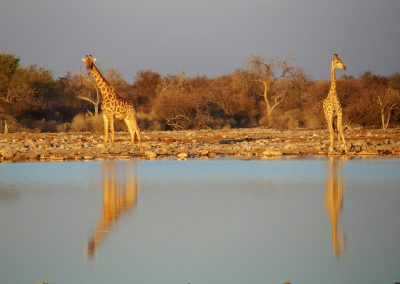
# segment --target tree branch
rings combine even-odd
[[[96,104],[99,103],[87,97],[81,96],[77,96],[77,98],[87,101],[93,104]]]

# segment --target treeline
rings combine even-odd
[[[250,56],[248,68],[225,75],[211,78],[203,76],[189,77],[182,73],[174,75],[163,76],[154,71],[147,70],[138,72],[133,83],[127,83],[115,69],[107,70],[104,74],[110,83],[116,87],[120,95],[133,101],[137,110],[140,128],[144,130],[213,129],[262,126],[276,129],[323,128],[325,124],[322,107],[322,102],[329,90],[330,82],[322,80],[313,80],[300,68],[293,65],[290,58],[281,59],[277,58],[266,59],[259,56]],[[2,53],[0,57],[0,133],[25,131],[38,132],[102,131],[101,106],[101,97],[92,79],[85,74],[68,74],[59,78],[54,78],[51,71],[35,66],[22,67],[18,56]],[[344,125],[350,127],[377,127],[381,128],[396,127],[400,124],[400,72],[389,76],[381,76],[368,71],[357,78],[343,75],[337,80],[337,91],[343,107]],[[116,129],[124,129],[123,123],[118,123]]]

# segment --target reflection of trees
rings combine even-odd
[[[332,248],[335,256],[339,257],[343,251],[344,245],[344,233],[338,233],[338,221],[342,207],[343,203],[343,180],[342,171],[343,161],[339,158],[329,157],[329,174],[326,181],[325,200],[325,204],[327,211],[331,224]]]
[[[132,162],[121,164],[124,168],[115,170],[115,163],[112,159],[104,161],[103,186],[103,211],[95,230],[88,242],[87,254],[91,258],[94,256],[96,251],[106,236],[111,230],[121,216],[134,208],[136,204],[137,196],[136,163]]]

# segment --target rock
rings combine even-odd
[[[209,152],[208,155],[209,158],[213,158],[217,157],[217,154],[214,152]]]
[[[261,154],[262,157],[278,157],[282,156],[283,153],[281,151],[271,150],[267,149],[269,150],[264,150]]]
[[[158,155],[156,155],[158,154],[152,151],[145,151],[144,153],[144,157],[148,159],[153,159],[157,158]]]
[[[50,161],[63,161],[64,159],[64,157],[55,155],[51,155],[49,158]]]
[[[5,149],[0,149],[0,158],[3,158],[5,160],[11,160],[14,156],[15,155],[11,150]]]
[[[45,154],[41,154],[39,157],[40,162],[41,161],[45,161],[49,159],[49,156]]]
[[[85,160],[91,160],[95,159],[95,157],[90,155],[84,155],[83,158]]]
[[[159,151],[157,151],[159,155],[167,155],[168,153],[168,148],[167,147],[163,147],[159,149],[157,150]]]
[[[198,151],[199,155],[202,156],[207,156],[209,153],[209,151],[205,149]]]
[[[186,160],[188,158],[188,154],[184,152],[177,154],[178,161],[179,160]]]
[[[293,146],[290,144],[286,144],[284,147],[285,151],[286,150],[292,149]]]

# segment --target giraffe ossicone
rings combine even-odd
[[[111,147],[114,148],[114,118],[124,120],[127,126],[131,139],[131,150],[134,150],[135,137],[137,137],[140,149],[141,148],[140,131],[137,122],[137,115],[133,103],[129,100],[119,96],[115,88],[108,82],[94,63],[97,59],[91,55],[87,55],[81,59],[86,65],[88,73],[91,73],[100,92],[103,98],[101,106],[103,115],[104,129],[104,144],[107,148],[109,129],[111,136]]]

